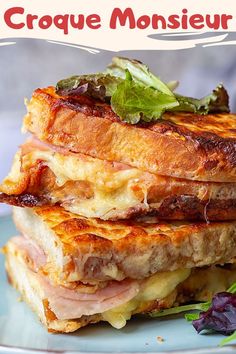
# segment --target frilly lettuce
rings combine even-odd
[[[86,95],[92,98],[111,103],[112,109],[120,118],[123,121],[130,124],[136,124],[141,121],[148,122],[155,121],[161,118],[162,114],[167,111],[176,112],[190,112],[203,115],[208,113],[229,112],[229,100],[227,92],[221,83],[212,92],[212,93],[201,99],[197,99],[176,94],[174,91],[178,85],[178,81],[172,81],[168,84],[164,83],[160,78],[150,72],[149,68],[144,64],[138,61],[120,57],[114,57],[111,64],[107,68],[105,72],[96,74],[75,76],[59,81],[56,87],[56,92],[63,96],[75,97],[81,95]]]

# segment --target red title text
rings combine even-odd
[[[131,8],[119,9],[121,8],[114,8],[110,15],[108,23],[105,23],[102,19],[101,15],[93,13],[87,14],[78,13],[76,14],[72,14],[40,15],[40,16],[35,13],[29,13],[22,7],[12,7],[5,11],[4,16],[5,25],[14,30],[22,30],[20,29],[35,30],[37,29],[44,30],[55,28],[61,31],[66,35],[70,34],[70,31],[87,29],[94,30],[99,30],[102,26],[113,30],[117,30],[123,28],[143,30],[145,29],[162,30],[228,30],[230,23],[233,19],[233,16],[229,14],[192,14],[186,9],[182,9],[181,13],[177,14],[170,14],[168,17],[158,13],[138,15],[138,17]]]

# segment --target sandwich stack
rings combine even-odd
[[[234,259],[236,255],[236,115],[225,113],[204,115],[185,112],[168,112],[155,122],[147,123],[143,122],[133,125],[123,122],[108,103],[80,92],[71,95],[60,92],[53,87],[36,90],[27,105],[28,112],[24,120],[24,129],[32,135],[20,148],[15,157],[12,170],[1,186],[0,200],[14,206],[13,217],[20,236],[13,237],[4,248],[8,277],[11,283],[21,294],[50,332],[72,332],[90,323],[106,321],[116,328],[122,328],[133,314],[156,312],[189,302],[209,300],[214,293],[227,289],[236,278]]]

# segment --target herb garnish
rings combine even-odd
[[[225,112],[229,112],[229,98],[226,90],[220,83],[212,93],[201,99],[197,99],[180,95],[173,92],[177,85],[177,81],[173,81],[167,84],[160,80],[160,78],[151,73],[148,67],[144,64],[138,61],[120,57],[114,57],[111,64],[107,68],[105,72],[96,74],[75,76],[59,81],[56,86],[56,92],[63,96],[73,96],[84,95],[110,103],[113,110],[120,118],[123,121],[130,124],[136,124],[141,121],[148,122],[155,121],[161,118],[162,114],[167,111],[178,112],[190,112],[204,115],[210,113]]]
[[[152,317],[160,317],[186,312],[186,311],[197,310],[201,312],[191,313],[185,314],[186,321],[191,321],[194,327],[197,331],[199,333],[204,330],[209,331],[213,331],[229,336],[223,340],[218,344],[222,346],[236,339],[236,283],[234,283],[226,292],[222,292],[215,295],[211,301],[200,303],[180,306],[160,311],[156,311],[149,314]]]

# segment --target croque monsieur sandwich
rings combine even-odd
[[[226,290],[236,279],[235,259],[236,249],[236,116],[229,113],[227,93],[221,84],[209,95],[199,100],[174,94],[176,83],[165,84],[152,74],[144,64],[123,58],[114,58],[106,72],[100,74],[76,76],[59,82],[56,87],[35,90],[31,99],[27,104],[27,114],[24,119],[23,130],[32,133],[16,154],[11,171],[0,186],[0,201],[13,205],[14,222],[20,234],[8,241],[4,249],[8,277],[10,282],[21,294],[50,332],[72,332],[90,323],[106,321],[116,328],[122,328],[132,315],[156,312],[190,302],[209,300],[216,292]]]
[[[213,293],[227,289],[236,278],[236,271],[232,261],[236,254],[236,223],[216,223],[212,224],[200,223],[158,223],[154,220],[117,222],[105,221],[80,217],[65,211],[59,207],[43,207],[32,209],[14,208],[14,220],[18,229],[23,236],[18,236],[10,240],[4,248],[6,256],[6,267],[10,281],[23,295],[25,300],[37,314],[50,331],[71,332],[89,323],[107,321],[116,328],[122,328],[133,314],[150,312],[168,308],[189,301],[207,300]],[[213,265],[229,263],[226,268]]]
[[[0,187],[1,195],[0,200],[14,205],[27,207],[53,204],[59,204],[67,210],[80,215],[108,220],[124,219],[145,214],[153,214],[164,219],[173,219],[232,220],[236,218],[236,162],[235,155],[236,147],[235,116],[227,114],[209,115],[205,116],[183,113],[167,114],[151,125],[132,126],[122,123],[107,103],[101,103],[82,96],[73,99],[57,95],[53,87],[41,90],[36,90],[27,106],[28,113],[24,121],[24,128],[34,135],[20,149],[16,156],[11,172]]]

